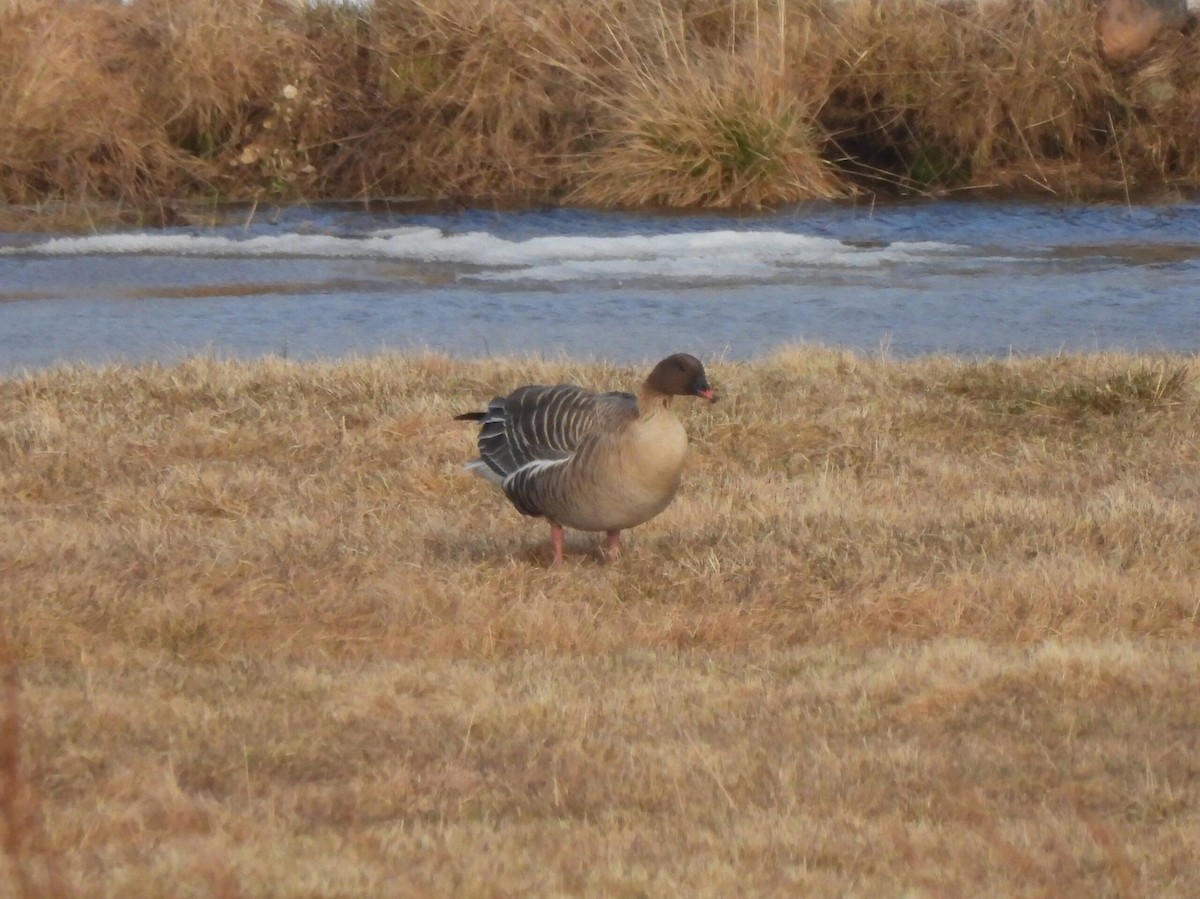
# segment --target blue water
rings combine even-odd
[[[195,352],[244,358],[276,354],[309,360],[428,346],[462,356],[532,352],[640,362],[676,350],[746,359],[798,341],[907,355],[941,352],[971,355],[1110,349],[1195,351],[1200,348],[1200,203],[1077,206],[944,200],[875,205],[805,205],[762,215],[636,215],[559,209],[410,215],[376,214],[337,206],[295,207],[222,228],[119,232],[61,241],[54,235],[0,235],[0,374],[67,362],[170,361]]]

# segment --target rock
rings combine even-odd
[[[1095,26],[1101,55],[1109,63],[1121,63],[1139,56],[1151,47],[1162,31],[1169,28],[1180,29],[1188,20],[1187,0],[1101,0],[1097,13]]]

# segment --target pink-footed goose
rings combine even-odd
[[[465,467],[498,486],[521,513],[550,520],[555,565],[563,561],[564,528],[606,532],[606,554],[611,560],[619,554],[620,532],[651,519],[668,507],[680,484],[687,445],[686,431],[670,407],[674,396],[697,396],[716,401],[700,360],[684,352],[667,357],[654,366],[637,395],[623,392],[597,393],[571,384],[522,386],[507,396],[493,398],[486,411],[461,414],[455,420],[480,421],[479,456]]]

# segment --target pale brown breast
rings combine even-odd
[[[554,474],[562,476],[553,518],[563,524],[576,529],[598,531],[621,530],[641,524],[660,513],[670,504],[680,484],[687,447],[687,436],[682,424],[670,410],[662,408],[637,420],[606,445],[597,446],[594,454],[582,455]]]

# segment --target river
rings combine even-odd
[[[222,227],[114,231],[85,236],[0,234],[0,374],[67,363],[169,362],[198,352],[245,359],[266,355],[324,359],[427,347],[462,356],[527,353],[638,362],[683,349],[708,357],[753,358],[785,343],[808,342],[906,356],[939,352],[973,356],[1115,349],[1195,352],[1200,345],[1200,203],[1067,205],[988,201],[937,200],[876,205],[810,204],[758,215],[652,215],[552,209],[415,214],[370,212],[350,205],[297,206],[258,213]]]

